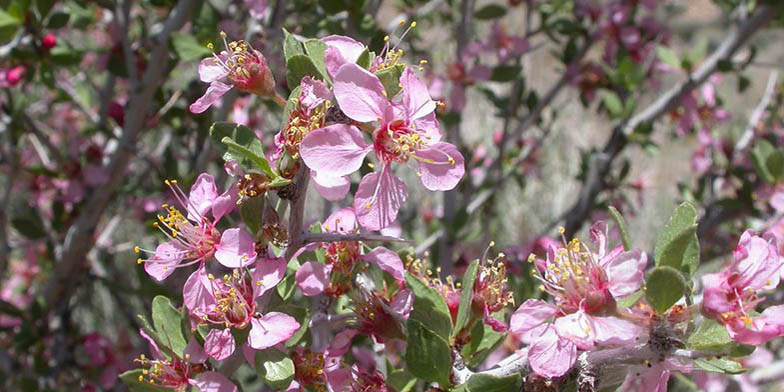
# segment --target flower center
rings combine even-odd
[[[251,278],[250,274],[242,270],[235,269],[231,275],[224,275],[222,280],[216,280],[212,274],[208,275],[210,282],[212,291],[217,304],[213,310],[203,315],[202,320],[215,324],[222,324],[229,328],[234,328],[241,329],[247,326],[256,310],[256,304],[253,297],[253,292]]]
[[[206,370],[206,366],[199,364],[194,364],[175,358],[168,360],[150,360],[143,354],[137,359],[133,361],[143,366],[142,373],[137,380],[140,382],[146,382],[152,385],[156,385],[177,390],[183,390],[189,386],[188,380],[198,374]]]
[[[295,370],[295,378],[300,385],[304,387],[309,387],[318,392],[327,391],[326,383],[324,378],[323,371],[325,360],[323,354],[305,349],[301,351],[296,351],[292,354]]]
[[[381,161],[388,162],[394,161],[399,162],[407,162],[410,157],[413,156],[416,150],[424,146],[424,141],[420,135],[414,131],[413,125],[407,123],[402,120],[394,120],[384,128],[379,128],[375,133],[375,149]]]
[[[292,98],[290,101],[296,105],[296,110],[291,112],[289,120],[282,131],[283,145],[286,152],[294,158],[298,158],[299,150],[299,146],[303,138],[312,131],[325,126],[325,117],[331,106],[331,102],[326,100],[320,105],[313,108],[310,108],[302,104],[298,98]]]

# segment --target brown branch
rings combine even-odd
[[[134,152],[137,140],[145,128],[146,120],[151,111],[154,94],[161,85],[168,67],[160,66],[151,66],[144,74],[140,89],[133,92],[127,105],[128,109],[122,135],[119,144],[119,148],[114,151],[107,168],[109,174],[107,183],[103,185],[101,191],[93,193],[87,202],[86,207],[67,232],[61,253],[55,266],[45,294],[46,302],[50,311],[54,308],[67,303],[87,263],[87,254],[95,240],[94,235],[96,227],[108,205],[114,197],[114,192],[126,178],[125,172]],[[155,46],[150,57],[150,64],[165,64],[168,54],[168,40],[171,33],[179,29],[189,20],[196,3],[192,0],[180,0],[170,14],[164,24],[162,30],[154,40]]]
[[[643,124],[650,124],[665,114],[676,108],[682,98],[703,83],[717,70],[720,63],[729,60],[761,27],[774,18],[778,11],[768,6],[760,6],[743,24],[729,34],[712,55],[705,60],[687,79],[680,82],[660,96],[654,103],[635,115],[623,120],[614,127],[610,138],[602,150],[594,155],[591,160],[585,183],[574,205],[563,215],[566,220],[565,224],[567,236],[571,236],[580,229],[590,213],[595,203],[597,196],[608,186],[604,180],[610,169],[613,162],[619,154],[628,144],[628,135],[632,133],[634,129]]]
[[[369,233],[343,234],[337,233],[305,233],[302,238],[303,244],[322,242],[332,242],[355,241],[371,241],[394,242],[410,242],[412,241],[396,237],[395,237]]]
[[[289,225],[288,229],[289,239],[285,254],[285,260],[290,260],[297,251],[306,244],[305,240],[304,221],[304,214],[305,204],[310,175],[310,170],[303,164],[302,168],[295,178],[294,182],[290,186],[294,189],[290,198],[291,207],[289,214]]]

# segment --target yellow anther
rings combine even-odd
[[[146,358],[147,357],[143,354],[141,354],[139,358],[140,358],[140,360],[144,361]]]
[[[372,163],[368,163],[368,167],[371,169],[374,169],[375,167],[376,166]]]
[[[142,262],[143,262],[141,258],[137,258],[136,263],[138,264],[142,264]]]
[[[134,252],[138,254],[138,252],[139,254],[141,250],[139,246],[135,246],[134,248]]]
[[[428,60],[423,59],[422,60],[421,59],[419,63],[420,65],[424,65],[428,64]]]
[[[138,381],[141,382],[145,381],[144,380],[144,377],[141,375],[138,376]]]
[[[220,35],[222,38],[226,38],[227,36],[227,35],[224,31],[220,31]]]
[[[417,22],[416,21],[412,21],[410,25],[411,28],[415,28],[417,24]]]
[[[558,229],[557,229],[560,235],[561,233],[561,235],[565,234],[565,228],[561,226],[562,227],[558,227]]]
[[[385,41],[383,42],[388,42],[390,39],[391,38],[387,35],[386,35],[383,40]]]
[[[214,45],[212,43],[208,43],[207,46],[208,49],[212,51],[214,50]]]

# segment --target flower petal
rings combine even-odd
[[[642,286],[647,259],[647,255],[639,249],[624,252],[611,259],[605,267],[608,278],[608,288],[613,297],[618,298],[624,297],[636,291]]]
[[[388,226],[394,222],[401,207],[408,195],[406,185],[391,173],[390,167],[386,164],[383,170],[368,174],[362,179],[355,195],[353,206],[359,222],[362,227],[372,231],[379,230]]]
[[[227,70],[221,64],[217,62],[214,56],[203,59],[200,62],[198,68],[199,77],[201,81],[207,83],[211,83],[220,79],[224,77],[228,74]]]
[[[205,217],[207,212],[210,211],[215,200],[218,196],[217,189],[214,179],[210,174],[202,173],[198,177],[192,186],[190,190],[188,201],[189,205],[186,207],[188,211],[188,219],[197,222],[201,222],[203,217]]]
[[[204,349],[208,355],[216,360],[221,361],[232,355],[235,349],[235,341],[230,328],[227,328],[222,330],[218,329],[211,329],[205,340]]]
[[[377,76],[355,64],[348,63],[340,67],[334,78],[334,94],[340,108],[349,118],[361,122],[370,122],[385,118],[387,112],[391,106],[385,94],[384,88]]]
[[[253,318],[251,321],[252,326],[248,338],[248,342],[251,347],[258,350],[265,349],[286,341],[299,329],[300,325],[294,318],[283,313],[275,312],[270,312],[260,318]]]
[[[633,343],[641,336],[645,333],[644,329],[638,325],[631,322],[614,317],[596,317],[590,316],[592,326],[595,336],[595,342],[599,344],[610,345],[620,345]]]
[[[390,308],[399,314],[400,314],[403,320],[406,321],[408,320],[410,313],[413,307],[413,302],[415,298],[412,291],[408,289],[403,289],[397,293],[393,299],[390,303]]]
[[[216,246],[215,257],[219,263],[228,268],[239,268],[248,266],[254,262],[256,258],[255,244],[252,237],[244,230],[237,228],[232,228],[223,232],[220,242]]]
[[[366,143],[362,134],[356,127],[344,124],[335,124],[326,127],[314,130],[303,139],[300,145],[300,154],[308,167],[322,175],[340,177],[347,175],[359,170],[366,154],[372,150],[373,146]]]
[[[282,280],[286,273],[287,264],[284,258],[275,258],[273,259],[261,257],[256,259],[255,268],[251,273],[253,283],[254,299],[260,296],[270,289],[274,287]]]
[[[232,211],[237,204],[239,197],[237,184],[235,182],[226,192],[215,198],[215,199],[212,205],[212,212],[215,223],[224,216]]]
[[[298,285],[305,296],[314,296],[323,292],[330,283],[330,274],[332,267],[331,265],[327,265],[316,262],[306,262],[296,271],[295,278]]]
[[[196,376],[195,379],[190,379],[189,383],[201,392],[236,392],[238,389],[228,378],[220,373],[212,371],[207,371]]]
[[[420,179],[423,185],[428,189],[434,191],[445,191],[453,189],[458,183],[465,173],[464,161],[463,157],[454,145],[448,143],[440,142],[426,148],[417,150],[415,154],[420,168]]]
[[[166,242],[157,246],[154,256],[145,261],[144,266],[145,270],[150,276],[159,281],[166,279],[177,267],[184,258],[186,252],[171,242]]]
[[[357,231],[357,218],[352,208],[343,208],[332,213],[322,224],[323,231],[328,232],[346,234]]]
[[[204,112],[212,105],[216,103],[224,94],[232,88],[232,86],[218,81],[213,81],[208,88],[204,95],[189,106],[189,109],[192,113],[197,114]]]
[[[592,349],[594,345],[595,335],[596,332],[593,327],[591,320],[587,314],[579,309],[577,312],[561,317],[556,318],[553,324],[559,336],[567,339],[576,344],[578,348],[585,350]]]
[[[403,98],[402,102],[408,119],[413,120],[423,117],[433,112],[436,108],[436,104],[432,99],[426,86],[417,76],[411,67],[406,67],[400,78],[400,83],[402,86]]]
[[[529,349],[528,353],[529,363],[533,371],[538,375],[548,378],[559,377],[567,373],[576,361],[577,357],[577,347],[567,339],[561,339],[550,325],[542,325],[534,331],[535,337]]]
[[[315,188],[324,199],[331,201],[338,201],[343,199],[348,193],[351,184],[347,176],[334,176],[320,175],[315,171],[311,170],[311,179],[313,182]]]
[[[404,281],[405,279],[404,273],[405,269],[401,260],[397,253],[383,247],[377,247],[367,254],[363,255],[362,259],[376,265],[381,269],[389,273],[396,281]]]
[[[556,307],[541,300],[533,299],[529,299],[522,303],[512,316],[510,322],[510,332],[520,335],[528,332],[546,322],[558,312]],[[524,342],[528,343],[525,339]]]
[[[210,282],[203,266],[192,273],[183,286],[183,301],[186,307],[192,312],[199,316],[213,307],[216,303],[215,297],[210,289]]]

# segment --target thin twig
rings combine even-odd
[[[306,244],[320,242],[332,242],[355,241],[370,241],[393,242],[410,242],[412,241],[401,238],[370,233],[341,234],[339,233],[306,233],[302,238],[303,244]]]
[[[758,104],[754,109],[749,118],[749,122],[742,136],[739,138],[734,147],[734,154],[736,156],[745,150],[750,144],[753,139],[760,122],[767,109],[776,87],[778,76],[778,71],[774,70],[770,74],[765,90]]]

